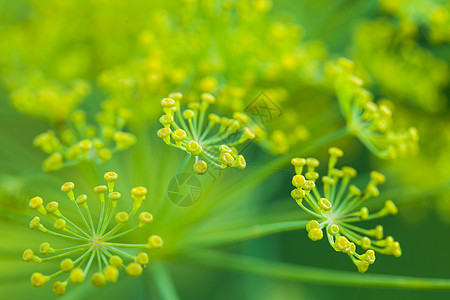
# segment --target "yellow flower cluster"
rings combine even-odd
[[[98,120],[99,128],[88,124],[86,120],[86,116],[84,112],[80,110],[72,113],[64,129],[59,130],[58,134],[52,130],[39,134],[34,140],[34,146],[51,155],[43,161],[43,169],[48,172],[58,170],[65,166],[76,164],[82,161],[93,161],[98,163],[105,162],[111,159],[113,153],[119,151],[129,148],[136,143],[136,139],[134,135],[130,133],[122,131],[129,117],[126,110],[120,114],[107,110],[104,111],[98,115]]]
[[[107,283],[117,282],[119,275],[119,270],[123,268],[130,277],[139,277],[149,262],[149,255],[145,252],[134,253],[124,249],[142,248],[157,249],[163,245],[162,239],[156,235],[150,235],[147,244],[130,244],[111,242],[113,240],[126,235],[153,221],[153,216],[147,212],[141,212],[138,216],[139,222],[123,232],[123,227],[132,223],[133,218],[138,211],[146,197],[147,191],[146,187],[136,187],[131,190],[131,197],[133,201],[133,209],[129,212],[122,211],[115,213],[118,201],[122,198],[120,193],[114,190],[114,183],[118,178],[118,174],[108,171],[104,176],[108,186],[102,185],[95,187],[93,191],[98,195],[101,207],[100,214],[96,223],[88,206],[88,198],[86,194],[75,196],[74,191],[75,185],[71,182],[67,182],[62,185],[61,191],[66,193],[78,214],[83,225],[77,224],[60,211],[58,202],[54,201],[47,203],[44,207],[44,200],[40,197],[35,197],[30,200],[29,206],[53,222],[54,231],[42,224],[39,216],[34,217],[29,224],[31,230],[37,229],[45,233],[76,243],[74,246],[62,248],[54,248],[47,242],[43,242],[39,248],[41,256],[37,256],[32,249],[26,249],[23,254],[23,259],[26,263],[31,261],[41,263],[48,261],[61,259],[60,264],[60,270],[48,276],[38,272],[33,273],[30,280],[33,287],[41,287],[50,280],[65,274],[66,279],[54,282],[52,287],[55,294],[60,296],[64,294],[69,281],[75,284],[82,284],[97,261],[98,270],[91,275],[91,282],[94,287],[101,288]],[[116,222],[114,226],[110,226],[111,222]],[[124,260],[130,261],[126,266]],[[75,256],[78,258],[69,258]]]
[[[314,82],[321,69],[320,60],[326,57],[326,51],[324,45],[318,42],[302,42],[302,30],[294,24],[274,21],[267,15],[271,8],[271,2],[266,0],[253,1],[246,0],[238,2],[219,1],[214,5],[210,2],[188,1],[179,5],[175,11],[156,10],[151,14],[152,26],[145,29],[139,34],[138,40],[144,54],[142,58],[131,63],[114,67],[102,73],[99,78],[100,85],[112,95],[112,100],[149,119],[155,117],[155,102],[146,100],[156,97],[160,98],[174,90],[189,90],[182,95],[187,102],[196,101],[202,93],[211,93],[217,96],[217,106],[230,112],[243,111],[260,91],[281,92],[280,98],[271,92],[273,102],[279,103],[295,91],[299,80],[306,82]],[[273,144],[280,140],[277,132],[273,138]],[[255,27],[260,31],[259,38],[255,38]],[[185,28],[196,28],[189,31]]]
[[[354,63],[346,59],[339,59],[336,63],[328,64],[327,73],[334,87],[339,103],[340,108],[346,120],[348,129],[371,151],[376,155],[382,158],[395,158],[399,156],[413,155],[418,152],[418,133],[415,127],[411,127],[405,130],[394,130],[392,116],[393,105],[387,101],[382,101],[374,102],[374,96],[367,90],[363,88],[363,82],[355,73]]]
[[[426,1],[416,0],[380,0],[380,5],[383,11],[397,17],[400,23],[400,27],[405,34],[414,35],[418,34],[419,30],[419,27],[425,27],[430,40],[435,43],[446,43],[450,41],[450,32],[448,29],[450,26],[450,6],[447,1],[437,0],[430,0]]]
[[[184,151],[194,158],[194,163],[193,168],[195,173],[201,175],[205,174],[209,164],[223,169],[229,167],[236,167],[243,170],[246,166],[246,162],[244,157],[238,153],[236,147],[252,140],[258,140],[264,133],[261,127],[255,127],[254,130],[247,126],[250,122],[249,118],[246,114],[237,112],[232,118],[221,117],[213,113],[207,114],[208,107],[215,102],[215,97],[210,94],[201,94],[201,102],[191,102],[187,104],[188,108],[182,108],[181,103],[183,97],[181,93],[173,93],[167,98],[162,99],[161,103],[164,113],[160,118],[160,122],[164,127],[158,130],[157,134],[166,144]]]
[[[75,80],[67,87],[47,79],[40,74],[35,73],[28,76],[19,76],[13,80],[11,79],[7,84],[11,91],[11,101],[14,108],[23,113],[34,117],[38,117],[46,120],[54,124],[57,124],[66,120],[70,113],[74,110],[89,91],[89,86],[85,81],[79,80]]]
[[[379,195],[378,185],[385,182],[385,178],[382,174],[375,171],[370,173],[370,181],[363,191],[354,185],[350,184],[352,178],[357,176],[356,170],[350,167],[344,167],[340,169],[335,168],[338,158],[343,156],[343,151],[333,146],[329,151],[330,156],[327,175],[320,177],[316,169],[319,165],[319,161],[314,158],[294,158],[291,162],[295,169],[296,174],[292,179],[292,183],[295,188],[291,193],[292,197],[302,209],[314,217],[306,226],[309,238],[314,241],[322,240],[325,231],[330,245],[335,251],[347,254],[361,273],[366,272],[370,264],[374,264],[376,252],[397,257],[401,256],[400,244],[390,236],[383,238],[383,227],[379,225],[372,229],[366,229],[352,224],[375,219],[392,214],[397,214],[398,210],[394,203],[390,200],[386,201],[384,207],[377,212],[371,214],[368,208],[362,205],[367,200]],[[316,186],[321,177],[323,188],[322,194]],[[356,245],[367,251],[363,254],[357,254]]]

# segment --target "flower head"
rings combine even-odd
[[[355,75],[353,62],[345,59],[341,59],[335,64],[328,67],[329,74],[332,78],[341,110],[347,122],[347,126],[352,133],[357,136],[364,145],[376,155],[382,158],[395,158],[398,156],[405,156],[409,154],[416,154],[418,151],[418,133],[416,128],[412,127],[405,130],[394,131],[393,126],[392,114],[393,106],[390,102],[383,101],[374,102],[372,94],[362,87],[363,81]]]
[[[25,75],[8,77],[7,84],[11,91],[11,101],[14,108],[24,114],[44,119],[55,124],[66,120],[70,114],[88,93],[90,88],[87,82],[80,80],[75,80],[67,87],[46,78],[41,74],[36,72]]]
[[[420,1],[412,1],[406,5],[407,1],[401,0],[390,1],[388,0],[379,0],[382,11],[395,17],[399,23],[397,26],[403,31],[405,36],[417,36],[419,29],[423,27],[428,30],[422,30],[426,33],[426,37],[433,43],[445,43],[450,41],[450,35],[448,28],[450,25],[450,9],[448,5],[445,1],[429,1],[426,6],[422,6]]]
[[[46,227],[38,216],[34,217],[29,224],[30,229],[37,229],[45,233],[73,242],[73,246],[62,248],[55,248],[48,242],[43,242],[39,248],[41,256],[37,256],[32,249],[26,249],[23,254],[23,261],[41,263],[52,260],[60,260],[60,270],[48,276],[38,272],[31,274],[31,284],[36,287],[41,287],[50,280],[67,273],[63,281],[54,281],[53,290],[56,295],[63,295],[69,282],[76,284],[82,283],[91,272],[91,283],[96,287],[101,288],[108,282],[116,282],[119,275],[119,270],[123,268],[130,277],[138,277],[149,262],[148,253],[128,250],[138,248],[145,249],[160,248],[164,242],[158,235],[151,235],[147,243],[135,244],[128,244],[112,242],[114,240],[144,226],[153,220],[152,214],[145,212],[139,213],[138,222],[123,232],[122,228],[133,223],[133,219],[146,197],[147,189],[143,187],[136,187],[132,189],[133,209],[129,212],[116,212],[117,202],[121,200],[121,194],[114,190],[114,182],[119,178],[115,172],[107,172],[104,177],[109,186],[101,185],[94,188],[100,202],[101,210],[98,220],[94,220],[89,209],[87,195],[83,194],[76,197],[74,193],[75,184],[71,182],[67,182],[62,185],[61,191],[67,194],[70,201],[74,206],[80,218],[80,222],[73,221],[64,215],[59,209],[59,204],[55,201],[45,204],[41,197],[33,197],[29,203],[30,208],[36,210],[53,223],[54,230]],[[97,271],[92,270],[97,264]]]
[[[380,173],[373,170],[370,174],[370,181],[363,192],[354,185],[350,184],[352,178],[355,178],[357,174],[356,170],[350,167],[344,167],[340,169],[335,168],[337,159],[343,155],[343,151],[333,146],[329,151],[330,156],[327,175],[320,178],[323,184],[323,193],[319,192],[316,183],[320,177],[316,170],[320,162],[314,158],[296,158],[292,159],[296,174],[291,181],[295,188],[290,194],[301,208],[315,218],[306,224],[309,239],[316,241],[321,240],[325,233],[331,246],[338,252],[347,253],[360,272],[364,273],[375,260],[375,252],[400,257],[401,253],[400,244],[390,236],[383,238],[383,227],[379,225],[372,229],[365,229],[355,225],[353,223],[380,218],[390,214],[395,215],[399,210],[391,200],[386,201],[384,207],[377,212],[370,213],[368,208],[362,205],[367,199],[379,196],[378,185],[385,182],[385,177]],[[367,251],[363,254],[356,253],[357,246]]]
[[[127,149],[136,143],[136,139],[134,135],[130,133],[122,131],[127,119],[127,112],[116,113],[109,111],[104,111],[98,115],[98,127],[86,124],[86,116],[83,111],[79,110],[72,113],[66,128],[56,133],[53,131],[48,131],[38,135],[34,140],[34,146],[51,155],[43,161],[43,169],[46,171],[54,171],[62,168],[65,166],[75,164],[82,161],[93,161],[99,163],[109,161],[113,153],[119,151]]]
[[[186,108],[181,108],[180,102],[182,98],[182,94],[178,93],[172,93],[169,98],[162,99],[161,103],[164,113],[160,118],[160,122],[164,127],[159,130],[156,134],[167,144],[171,146],[182,150],[193,156],[195,160],[193,168],[195,173],[202,175],[206,173],[209,164],[219,168],[236,167],[243,170],[246,166],[246,162],[244,157],[238,153],[237,147],[251,140],[258,139],[258,137],[254,130],[247,126],[249,123],[249,117],[243,113],[235,113],[233,118],[221,117],[211,112],[208,116],[206,112],[210,104],[215,103],[215,97],[208,93],[201,94],[201,102],[190,102]]]

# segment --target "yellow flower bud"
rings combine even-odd
[[[102,193],[106,191],[107,189],[108,188],[104,185],[101,185],[96,187],[92,190],[96,193]]]
[[[306,181],[304,176],[299,174],[294,176],[293,175],[292,181],[292,185],[296,187],[297,188],[301,188],[305,182]]]
[[[118,174],[114,172],[108,172],[104,174],[104,179],[109,182],[113,182],[117,180],[118,178]]]
[[[371,242],[370,238],[366,237],[363,237],[360,242],[361,244],[361,246],[363,249],[367,249],[371,246]]]
[[[291,197],[296,200],[300,200],[304,198],[306,194],[304,190],[300,188],[298,188],[291,191]]]
[[[187,135],[185,131],[182,129],[176,129],[172,134],[172,138],[177,142],[181,142],[186,139]]]
[[[323,238],[323,234],[322,230],[315,228],[308,232],[308,237],[313,241],[317,241],[322,239]]]
[[[38,208],[42,207],[43,203],[43,199],[40,197],[36,197],[32,198],[29,202],[29,204],[30,208],[34,209],[38,209]]]
[[[294,158],[291,160],[291,164],[295,167],[301,167],[305,165],[306,164],[306,160],[303,158]]]
[[[125,132],[116,132],[114,135],[114,140],[116,144],[117,148],[117,149],[122,150],[127,149],[136,143],[136,138],[133,134]]]
[[[320,208],[325,211],[329,211],[332,207],[332,205],[330,201],[328,199],[324,198],[320,198],[318,202]]]
[[[392,200],[388,200],[385,202],[385,206],[384,208],[388,214],[395,215],[398,213],[398,209],[394,202]]]
[[[34,252],[30,249],[26,249],[23,254],[23,261],[28,262],[32,261],[34,256]]]
[[[53,284],[52,288],[53,292],[58,296],[60,296],[64,295],[66,291],[66,287],[67,283],[65,282],[57,281]]]
[[[74,183],[72,182],[68,182],[64,183],[61,187],[61,191],[64,192],[68,193],[69,192],[73,190],[74,188]]]
[[[182,93],[178,92],[174,92],[170,94],[169,93],[169,98],[174,99],[176,101],[180,101],[182,98],[183,97]]]
[[[306,164],[308,167],[315,168],[319,166],[319,161],[317,159],[313,158],[307,158],[306,160]]]
[[[175,101],[173,99],[169,98],[163,98],[161,101],[161,106],[164,107],[169,108],[175,106]]]
[[[348,167],[344,166],[346,167],[342,167],[342,170],[344,174],[344,176],[348,176],[350,178],[355,178],[357,174],[357,172],[354,168]]]
[[[84,273],[82,269],[80,268],[76,268],[71,271],[71,273],[70,278],[73,284],[79,284],[83,282],[84,280]]]
[[[235,161],[234,160],[233,166],[235,165],[241,170],[245,169],[246,166],[246,162],[244,156],[240,155],[239,155]]]
[[[122,266],[123,262],[122,258],[116,255],[114,255],[110,257],[109,261],[110,265],[116,268],[120,268]]]
[[[120,192],[112,192],[108,194],[108,199],[110,199],[110,200],[115,202],[118,201],[121,197],[121,196]]]
[[[320,224],[315,220],[310,220],[306,225],[306,229],[308,232],[312,230],[313,229],[320,229]]]
[[[328,151],[331,157],[332,156],[333,156],[338,158],[343,156],[344,154],[342,150],[336,147],[331,147],[331,149],[330,147]]]
[[[370,174],[371,179],[377,184],[381,184],[385,183],[386,180],[384,175],[376,171],[372,171]]]
[[[369,211],[367,207],[362,207],[360,210],[360,216],[361,220],[365,220],[367,219],[369,215]]]
[[[117,268],[113,266],[108,266],[104,269],[103,274],[106,282],[110,282],[113,283],[117,282],[119,274],[119,272]]]
[[[207,163],[205,161],[201,160],[200,160],[196,162],[195,161],[193,168],[195,173],[199,175],[202,175],[206,173],[207,169]]]
[[[333,236],[336,236],[339,232],[340,229],[338,225],[336,224],[332,224],[327,227],[327,232]]]
[[[86,203],[87,199],[87,195],[83,194],[81,195],[80,195],[76,198],[76,202],[78,205],[82,205],[82,204]]]
[[[191,141],[186,144],[186,149],[190,154],[194,156],[198,156],[202,154],[203,150],[201,145],[197,142],[195,141]]]
[[[165,127],[171,127],[169,126],[173,123],[174,119],[172,115],[168,115],[166,114],[162,116],[161,116],[159,120],[160,123]]]
[[[163,245],[163,241],[161,237],[156,235],[153,235],[149,237],[147,247],[150,248],[158,249],[162,247]]]
[[[400,257],[402,254],[402,252],[399,242],[394,242],[394,243],[391,247],[392,254],[396,257]]]
[[[204,93],[202,94],[201,95],[201,100],[209,104],[211,104],[215,103],[215,97],[212,95],[208,93]]]
[[[189,120],[190,120],[195,117],[195,113],[194,111],[190,109],[185,109],[187,110],[184,110],[182,115],[184,119]]]
[[[232,152],[231,148],[226,145],[223,145],[219,146],[219,151],[222,153],[232,153]]]
[[[94,273],[91,279],[91,282],[94,287],[101,288],[106,284],[106,280],[104,275],[102,273],[96,272],[98,273]]]
[[[48,214],[52,214],[53,213],[58,214],[58,210],[59,204],[57,203],[59,202],[53,201],[49,203],[48,203],[46,207],[46,210]]]
[[[364,273],[368,270],[369,264],[367,261],[356,261],[355,264],[356,265],[358,270],[360,273]]]
[[[30,229],[34,229],[39,227],[41,225],[40,222],[40,218],[36,216],[37,217],[35,217],[30,221],[29,225]]]
[[[74,265],[74,263],[71,258],[66,258],[61,262],[60,267],[63,272],[69,272],[73,269]]]
[[[149,223],[153,221],[153,215],[148,212],[141,212],[139,215],[140,224],[139,225],[141,228],[144,225]]]
[[[138,264],[143,265],[147,265],[149,262],[149,258],[147,254],[148,253],[142,252],[138,254],[135,258],[135,260]]]
[[[229,153],[222,153],[220,156],[221,161],[222,163],[222,167],[224,167],[231,166],[233,164],[234,160],[233,156]]]
[[[128,222],[129,218],[129,217],[128,213],[127,213],[123,211],[118,213],[117,213],[115,217],[116,222],[120,224],[124,224]]]
[[[35,287],[41,287],[50,279],[49,276],[44,276],[43,274],[36,272],[37,273],[33,273],[30,280],[32,285]]]
[[[131,262],[133,263],[128,264],[126,268],[126,270],[127,274],[131,277],[139,277],[142,273],[143,270],[141,266],[137,263]]]
[[[305,175],[306,179],[310,180],[314,182],[315,181],[319,178],[319,174],[316,172],[307,172]]]
[[[311,191],[315,187],[315,183],[313,181],[307,180],[306,180],[303,185],[303,189],[307,192]]]
[[[349,192],[351,196],[360,196],[361,194],[361,190],[357,187],[354,185],[350,185],[349,188]]]
[[[372,264],[374,263],[376,258],[375,256],[375,252],[372,250],[367,250],[365,254],[363,255],[362,255],[361,259],[366,261],[370,264]]]
[[[63,219],[57,219],[54,223],[54,228],[58,230],[64,230],[66,227],[66,221]]]

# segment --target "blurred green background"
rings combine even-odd
[[[450,238],[450,172],[450,116],[449,111],[450,5],[448,1],[315,0],[277,0],[266,17],[294,23],[301,27],[302,41],[319,41],[327,51],[326,60],[344,56],[355,61],[376,98],[389,98],[396,106],[397,123],[417,126],[421,137],[419,156],[393,161],[385,161],[375,157],[354,139],[347,138],[337,143],[349,154],[343,158],[344,163],[356,167],[362,175],[376,168],[386,174],[388,182],[381,190],[383,199],[392,198],[400,207],[400,215],[383,219],[383,228],[401,242],[403,253],[400,259],[379,255],[369,273],[444,278],[450,277]],[[79,106],[93,116],[110,93],[99,78],[105,71],[136,62],[146,56],[146,48],[142,47],[143,31],[165,21],[155,17],[155,12],[165,10],[168,15],[183,16],[179,1],[120,1],[90,0],[76,1],[0,0],[0,128],[1,132],[0,189],[2,200],[2,219],[9,234],[27,229],[25,221],[23,227],[10,221],[6,214],[9,209],[24,210],[31,193],[21,179],[27,174],[38,174],[44,155],[32,146],[33,138],[50,127],[45,120],[21,115],[11,104],[10,95],[28,75],[37,72],[52,80],[66,86],[75,78],[84,79],[91,87],[91,92]],[[181,299],[381,299],[449,299],[449,291],[413,291],[409,290],[359,287],[339,287],[267,278],[192,265],[182,260],[168,263]],[[343,255],[332,251],[325,241],[312,243],[301,230],[261,238],[227,247],[227,251],[294,264],[350,271],[355,269]],[[127,278],[100,290],[89,289],[89,294],[67,293],[66,299],[131,297],[136,298],[157,297],[153,285]],[[261,187],[266,195],[264,206],[256,208],[261,212],[278,208],[280,200],[287,201],[282,211],[295,210],[295,203],[288,201],[292,169],[287,166]],[[1,258],[3,269],[0,279],[0,290],[8,291],[8,299],[27,299],[34,291],[28,282],[28,275],[12,275],[8,272],[20,263],[21,248],[16,262],[8,256]],[[36,158],[36,163],[23,170],[15,163],[24,156]],[[292,95],[283,108],[285,113],[301,101]],[[129,158],[128,153],[119,153],[114,159],[122,163]],[[155,106],[148,109],[155,119],[161,113]],[[53,176],[56,181],[66,177],[70,172]],[[326,149],[310,155],[326,157]],[[35,192],[43,178],[32,184]],[[321,128],[309,128],[312,135]],[[182,48],[175,58],[180,59],[183,55]],[[170,45],[170,35],[162,45]],[[4,253],[15,253],[6,246]],[[163,53],[152,53],[158,57],[165,57]],[[335,103],[326,106],[338,110]],[[119,163],[119,168],[126,169],[126,164]],[[185,85],[195,85],[197,81],[193,80]],[[159,143],[154,149],[164,149]],[[177,51],[175,46],[166,51]],[[243,28],[251,33],[253,28]]]

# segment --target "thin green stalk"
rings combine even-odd
[[[168,220],[172,220],[171,219],[176,212],[178,210],[174,209],[174,205],[171,201],[166,201],[163,205],[159,206],[155,214],[160,216],[159,218],[161,223],[163,223]],[[193,156],[189,154],[185,157],[183,161],[180,165],[177,170],[174,174],[174,177],[179,175],[185,172],[194,158]]]
[[[173,300],[180,299],[177,292],[174,284],[166,267],[160,262],[154,262],[150,268],[147,268],[151,273],[154,282],[157,288],[161,300],[162,299]]]
[[[414,289],[431,290],[450,290],[450,279],[446,278],[427,278],[403,276],[375,274],[363,274],[343,271],[323,269],[270,261],[239,255],[231,254],[227,254],[215,251],[194,251],[184,256],[190,263],[228,270],[249,273],[257,275],[288,280],[321,284],[344,286],[373,287],[380,288]]]
[[[307,221],[299,221],[281,222],[259,225],[255,225],[250,227],[231,230],[218,231],[207,233],[196,238],[189,239],[189,244],[195,244],[195,246],[215,246],[225,244],[233,243],[246,240],[253,239],[272,234],[281,232],[301,229],[305,228]]]

